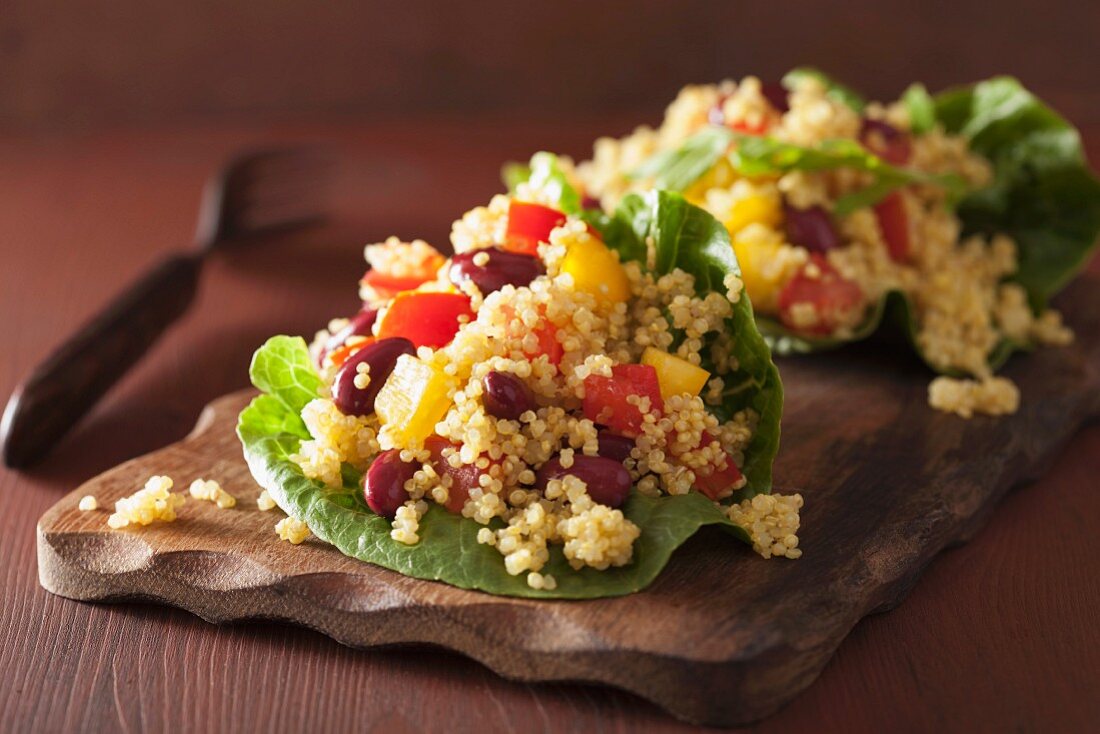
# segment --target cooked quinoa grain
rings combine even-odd
[[[209,480],[204,480],[200,478],[195,480],[189,487],[189,492],[192,497],[196,499],[209,501],[215,504],[220,508],[224,509],[233,508],[236,504],[236,498],[224,490],[217,481]]]
[[[78,507],[79,511],[92,511],[98,509],[98,502],[95,496],[91,495],[86,495],[79,500]]]
[[[273,509],[277,506],[274,500],[270,496],[267,490],[262,490],[260,494],[257,497],[256,501],[258,509],[265,512]]]
[[[132,525],[147,526],[156,521],[171,522],[176,519],[176,510],[185,503],[185,495],[170,492],[173,482],[168,476],[152,476],[143,488],[132,495],[119,500],[115,503],[115,511],[108,519],[108,525],[114,529],[119,529]]]
[[[298,545],[305,541],[310,535],[310,530],[306,524],[292,517],[285,517],[278,522],[274,527],[276,533],[281,539],[294,545]]]

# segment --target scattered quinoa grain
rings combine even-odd
[[[288,516],[278,521],[274,527],[275,531],[281,539],[294,545],[298,545],[305,541],[310,535],[310,530],[306,524],[292,517]]]
[[[256,501],[258,509],[262,511],[269,511],[275,508],[276,504],[267,491],[268,490],[262,490],[258,496]]]
[[[176,519],[176,510],[185,503],[185,497],[181,494],[175,494],[170,491],[173,485],[172,479],[165,476],[153,476],[148,480],[143,488],[132,495],[118,500],[115,504],[115,511],[108,519],[108,525],[114,529],[119,529],[132,525],[146,526],[156,521],[171,522]]]
[[[98,509],[98,502],[95,496],[91,495],[86,495],[79,500],[78,507],[79,511],[92,511]]]

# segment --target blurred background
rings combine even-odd
[[[817,65],[877,98],[891,97],[918,78],[932,89],[1002,73],[1014,74],[1080,124],[1100,119],[1100,88],[1097,84],[1100,3],[1087,1],[961,0],[955,2],[896,0],[779,0],[767,3],[633,0],[548,2],[403,0],[316,3],[299,0],[143,0],[7,0],[0,16],[0,126],[25,130],[235,119],[303,119],[499,112],[503,115],[540,115],[551,121],[626,110],[653,121],[682,84],[752,74],[774,79],[798,63]]]

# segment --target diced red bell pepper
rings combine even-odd
[[[450,342],[461,326],[460,317],[465,316],[471,321],[475,315],[470,306],[470,298],[464,294],[414,291],[397,294],[387,309],[378,328],[377,338],[403,337],[412,341],[415,346],[442,347]]]
[[[713,468],[708,472],[704,469],[695,471],[696,477],[694,485],[698,490],[712,500],[716,501],[728,495],[732,486],[741,480],[742,475],[732,457],[727,452],[725,467],[721,469]],[[708,432],[702,431],[701,445],[705,446],[716,440]]]
[[[538,204],[511,200],[509,207],[504,248],[511,251],[537,256],[537,247],[540,242],[549,242],[550,231],[566,222],[566,215],[558,210]]]
[[[810,262],[783,286],[778,297],[779,318],[788,328],[805,333],[818,334],[829,334],[842,324],[849,322],[851,311],[864,306],[864,297],[861,289],[856,283],[843,277],[836,269],[831,266],[823,255],[812,253]],[[817,316],[816,323],[805,324],[794,317],[793,310],[796,305],[805,303],[814,306]]]
[[[900,263],[908,262],[911,254],[911,246],[908,216],[904,200],[900,192],[893,191],[873,207],[891,259]]]
[[[368,286],[375,292],[380,299],[389,299],[402,292],[412,290],[435,277],[434,273],[426,277],[415,276],[399,277],[389,275],[381,271],[371,269],[367,271],[361,279],[361,284]]]
[[[659,415],[663,412],[663,404],[656,370],[651,365],[631,364],[620,364],[612,367],[612,377],[591,375],[585,379],[585,395],[583,406],[585,416],[594,422],[606,426],[614,432],[625,436],[636,437],[642,433],[643,415],[637,406],[627,401],[631,395],[650,398],[651,411]]]
[[[330,352],[326,356],[326,361],[333,367],[340,367],[352,355],[376,340],[372,337],[365,337],[356,341],[352,344],[344,344]]]
[[[424,445],[431,455],[429,461],[432,467],[440,477],[447,476],[451,477],[452,482],[448,490],[448,500],[445,505],[448,510],[456,514],[460,514],[471,490],[479,486],[480,476],[488,472],[473,465],[462,464],[455,468],[443,457],[443,450],[449,447],[453,448],[457,451],[460,447],[456,444],[438,435],[433,435],[425,439]]]

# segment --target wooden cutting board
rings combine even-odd
[[[781,361],[787,396],[782,448],[775,472],[779,491],[803,491],[802,560],[762,560],[732,537],[705,529],[677,552],[657,581],[643,593],[607,600],[546,602],[496,597],[409,578],[346,557],[313,539],[296,548],[278,539],[272,528],[282,514],[256,509],[257,487],[248,473],[234,434],[236,415],[252,395],[246,390],[210,404],[187,439],[112,469],[70,493],[42,517],[37,528],[40,581],[48,591],[75,599],[100,601],[153,600],[181,607],[213,622],[248,619],[281,619],[319,630],[345,644],[362,647],[408,643],[446,646],[472,657],[506,677],[530,681],[570,680],[603,683],[635,692],[686,720],[723,726],[751,721],[775,711],[811,683],[852,626],[865,615],[898,605],[929,561],[943,549],[971,538],[1007,489],[1038,475],[1059,448],[1085,420],[1100,414],[1100,278],[1078,282],[1059,302],[1079,336],[1076,345],[1013,359],[1007,371],[1023,390],[1022,410],[1011,418],[963,420],[934,412],[925,405],[928,375],[901,345],[862,344],[825,356]],[[177,522],[133,531],[110,531],[105,524],[109,509],[80,513],[76,504],[83,494],[95,494],[102,509],[140,487],[151,474],[168,474],[182,490],[196,477],[214,478],[239,499],[235,510],[189,499]]]

